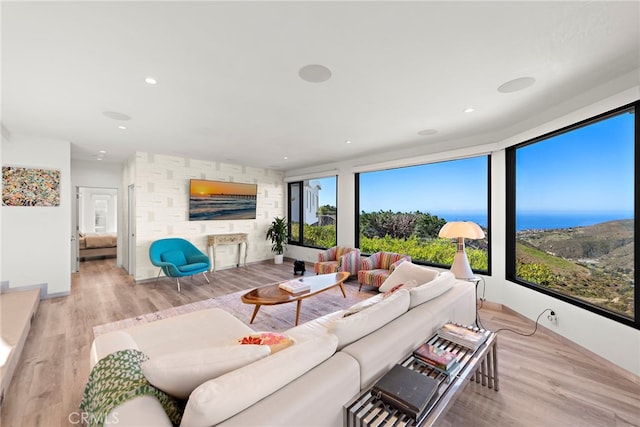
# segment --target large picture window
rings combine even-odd
[[[337,205],[336,198],[336,176],[288,183],[289,203],[288,209],[289,227],[289,243],[317,248],[328,248],[336,245],[337,240],[336,235]]]
[[[387,251],[410,255],[414,263],[450,268],[456,251],[456,244],[452,240],[439,238],[438,234],[442,226],[448,221],[474,221],[486,232],[483,240],[466,240],[466,252],[473,271],[489,274],[489,155],[470,158],[356,174],[357,200],[357,222],[356,241],[362,253],[369,254],[379,251]]]
[[[513,147],[507,150],[507,278],[521,284],[630,325],[639,326],[636,307],[638,299],[635,289],[635,266],[637,258],[634,240],[637,227],[634,214],[637,203],[636,189],[637,131],[636,105],[622,108]]]

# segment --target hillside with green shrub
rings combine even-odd
[[[362,253],[369,254],[379,251],[385,251],[406,254],[411,256],[413,260],[446,266],[451,265],[456,251],[456,244],[453,240],[438,238],[438,232],[447,221],[434,215],[418,211],[409,213],[386,211],[368,213],[362,212],[360,216],[360,227],[361,233],[359,246]],[[323,226],[305,226],[304,241],[306,245],[320,247],[330,247],[335,245],[335,225],[325,225]],[[488,270],[487,242],[486,238],[478,241],[467,241],[467,253],[471,267],[477,270]],[[299,236],[299,224],[292,224],[292,236]]]
[[[602,223],[591,226],[548,230],[528,230],[517,233],[517,260],[516,275],[524,280],[588,302],[630,317],[634,315],[634,264],[633,260],[634,248],[633,220],[620,220]]]

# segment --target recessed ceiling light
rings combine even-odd
[[[128,128],[125,126],[121,125],[117,127],[120,129],[125,130]]]
[[[106,151],[104,150],[100,150],[99,153],[102,154],[106,154]]]
[[[131,117],[125,114],[117,112],[110,111],[107,111],[103,112],[103,115],[108,118],[115,119],[113,120],[127,121],[131,119]]]
[[[351,144],[353,142],[350,140],[345,140],[346,145],[347,144]]]
[[[326,81],[331,78],[332,74],[330,70],[326,67],[322,65],[315,64],[311,64],[305,66],[300,69],[298,73],[301,78],[306,81],[315,83],[322,82]]]
[[[97,157],[98,162],[99,161],[103,160],[103,158],[101,157]]]
[[[284,160],[288,160],[288,157],[286,156],[283,157]]]
[[[497,88],[498,92],[505,93],[509,93],[519,91],[527,88],[531,86],[536,82],[535,78],[531,77],[520,77],[522,78],[517,78],[507,82],[503,84]]]
[[[156,85],[157,84],[157,80],[151,77],[147,77],[146,79],[145,77],[145,82],[148,84],[152,85]]]
[[[468,113],[474,112],[475,110],[474,108],[470,107],[465,109],[464,108],[463,112]]]
[[[436,129],[425,129],[418,132],[418,135],[425,136],[427,136],[435,134],[438,132]]]

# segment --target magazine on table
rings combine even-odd
[[[433,366],[444,371],[450,371],[458,361],[457,360],[457,354],[445,350],[433,344],[425,343],[412,352],[415,357],[429,365]]]
[[[291,280],[286,282],[279,284],[279,288],[291,293],[299,293],[304,292],[310,290],[310,285],[300,280]]]
[[[490,331],[469,327],[452,323],[446,323],[437,331],[437,335],[442,338],[465,347],[475,350],[483,344],[490,335]]]

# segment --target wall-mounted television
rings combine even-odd
[[[189,221],[214,220],[223,220],[256,219],[257,184],[238,183],[218,181],[190,179]]]

